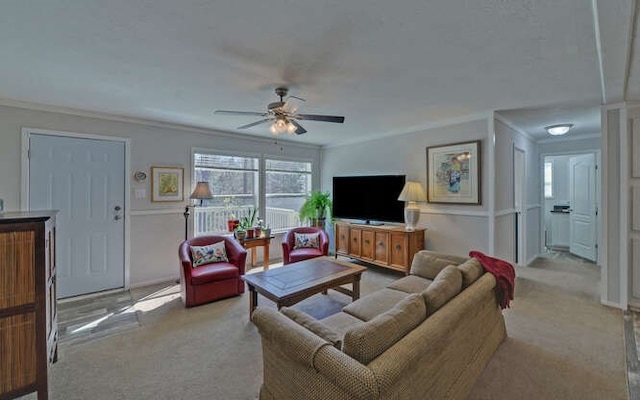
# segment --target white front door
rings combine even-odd
[[[570,193],[570,252],[574,254],[592,261],[596,261],[596,193],[595,162],[594,154],[584,154],[586,155],[575,156],[570,158],[570,185],[569,189]]]
[[[56,221],[57,247],[57,292],[59,298],[124,287],[124,252],[125,142],[46,135],[31,134],[29,142],[29,210],[59,209]]]

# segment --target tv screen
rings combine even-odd
[[[373,176],[346,176],[333,178],[333,217],[338,218],[363,220],[368,223],[372,221],[389,222],[404,222],[404,202],[396,200],[405,185],[405,175],[377,175]]]

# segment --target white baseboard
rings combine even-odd
[[[624,310],[624,309],[621,305],[621,304],[613,302],[606,300],[602,300],[601,298],[601,304],[610,307],[620,309]]]

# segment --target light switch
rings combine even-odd
[[[142,199],[146,198],[146,189],[144,188],[139,188],[135,189],[135,198],[138,199]]]

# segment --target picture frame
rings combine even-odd
[[[180,202],[184,200],[183,188],[184,176],[184,167],[151,166],[151,189],[152,193],[151,200],[153,202]]]
[[[426,151],[427,165],[427,202],[432,203],[476,205],[481,205],[481,139],[476,141],[464,142],[427,147]]]

